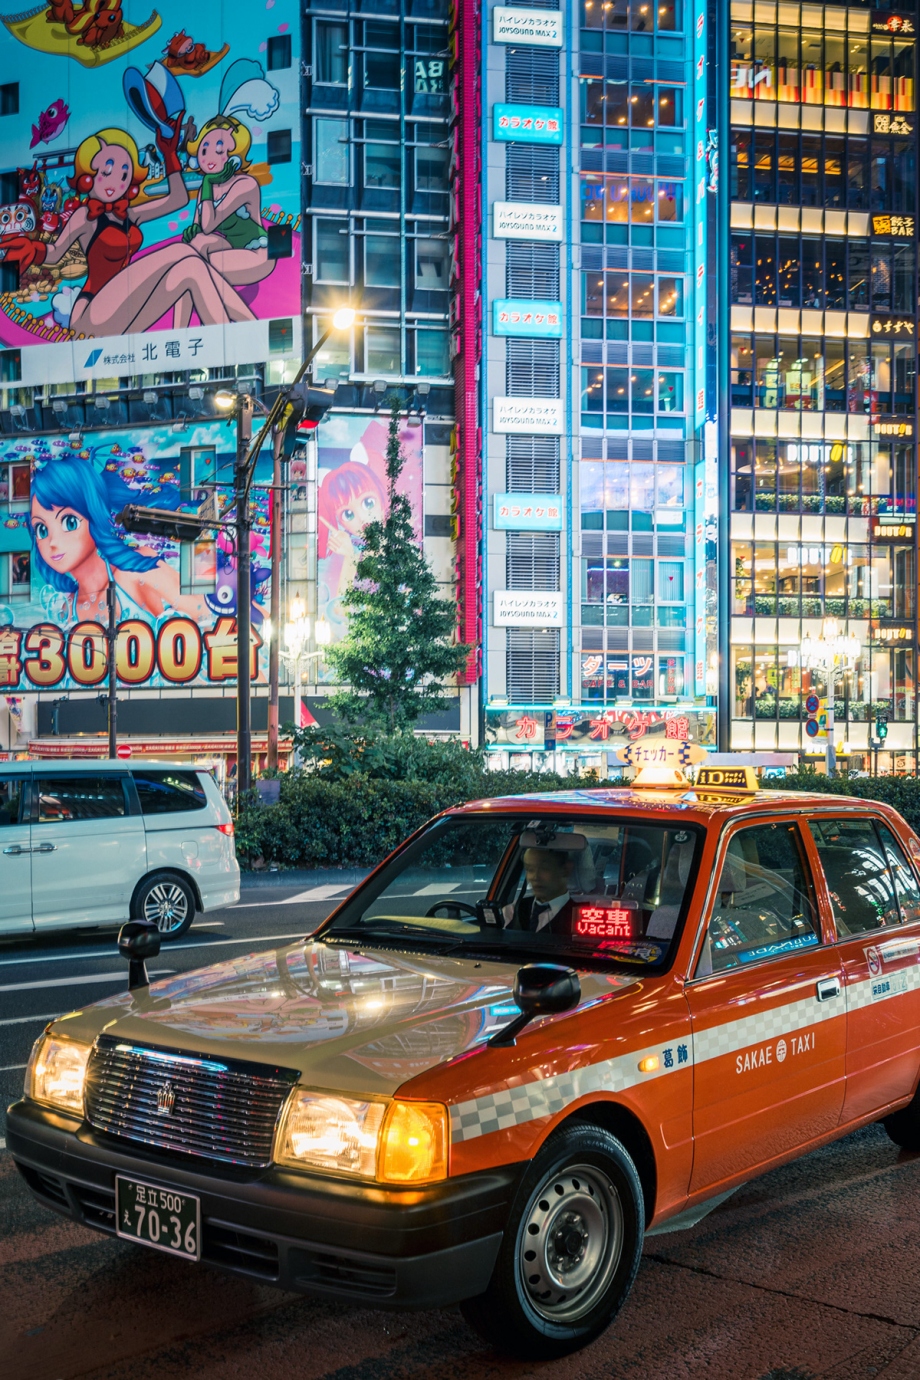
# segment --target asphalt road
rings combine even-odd
[[[596,1345],[565,1362],[537,1365],[508,1361],[478,1342],[455,1310],[394,1315],[295,1297],[91,1233],[33,1204],[4,1148],[0,1148],[0,1376],[7,1380],[289,1380],[497,1380],[628,1380],[864,1380],[920,1380],[920,1156],[899,1153],[880,1128],[870,1128],[749,1185],[690,1231],[649,1238],[634,1293],[616,1323]],[[0,1097],[3,1106],[18,1096],[30,1045],[48,1018],[115,991],[127,978],[110,934],[0,944]],[[305,933],[329,912],[335,898],[308,896],[289,887],[244,891],[242,905],[205,917],[179,945],[165,946],[152,971],[182,971]]]

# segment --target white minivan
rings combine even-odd
[[[196,913],[235,903],[240,896],[240,871],[235,855],[233,822],[228,808],[211,774],[193,767],[151,762],[141,766],[119,761],[0,762],[0,937],[69,928],[117,925],[130,917],[156,922],[164,940],[174,940],[188,930]]]

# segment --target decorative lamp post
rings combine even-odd
[[[826,749],[826,769],[829,779],[836,775],[835,729],[834,720],[835,686],[837,670],[844,674],[854,667],[861,650],[861,644],[855,636],[842,634],[835,618],[826,618],[823,623],[822,633],[820,637],[805,636],[799,644],[802,668],[823,669],[826,675],[827,688]]]

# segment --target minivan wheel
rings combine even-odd
[[[179,875],[163,871],[155,873],[144,879],[135,892],[131,908],[132,918],[141,919],[155,923],[160,931],[163,940],[172,941],[185,934],[191,926],[196,910],[195,899],[189,884]]]
[[[492,1278],[485,1293],[460,1304],[466,1321],[497,1349],[524,1359],[552,1359],[574,1352],[596,1339],[609,1325],[626,1300],[638,1267],[645,1227],[642,1188],[635,1166],[624,1147],[611,1133],[599,1127],[576,1123],[560,1129],[537,1155],[522,1182],[508,1221]]]

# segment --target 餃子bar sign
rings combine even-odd
[[[561,47],[563,42],[563,19],[560,12],[496,6],[493,11],[493,39],[494,43],[538,46]]]
[[[200,678],[216,684],[237,679],[237,634],[235,618],[221,616],[208,631],[186,617],[167,618],[158,627],[139,619],[127,619],[116,626],[116,671],[120,683],[139,687],[157,678],[169,684],[186,684]],[[86,688],[102,684],[108,673],[106,629],[99,623],[85,620],[66,630],[51,622],[39,622],[24,630],[8,626],[0,628],[0,686],[9,689],[47,689],[66,684]],[[258,677],[258,650],[263,641],[253,629],[251,656],[251,676]]]

